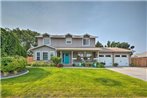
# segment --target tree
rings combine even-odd
[[[103,47],[103,46],[98,40],[95,46],[96,47]]]
[[[110,47],[111,46],[111,42],[109,40],[107,43],[107,47]]]
[[[111,41],[113,42],[108,41],[107,43],[107,47],[115,47],[127,49],[134,49],[135,47],[134,46],[130,46],[130,44],[126,42],[119,42]]]
[[[26,52],[30,47],[31,45],[35,46],[36,45],[36,41],[35,36],[39,35],[40,34],[34,31],[28,30],[30,29],[25,30],[21,30],[18,28],[12,30],[8,28],[1,28],[1,55],[4,56],[11,56],[15,55],[26,56]]]
[[[15,55],[26,56],[26,52],[20,44],[19,40],[18,39],[11,31],[12,30],[6,29],[1,28],[1,52],[2,54],[0,55],[5,56],[9,56],[7,55],[11,56]]]

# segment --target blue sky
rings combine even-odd
[[[135,46],[136,53],[137,52],[142,52],[146,51],[147,46],[146,39],[147,38],[146,31],[146,25],[147,19],[146,21],[147,9],[147,3],[145,2],[111,2],[97,2],[62,2],[44,2],[39,1],[31,2],[17,2],[19,1],[11,2],[10,1],[4,2],[4,0],[1,4],[2,12],[1,10],[2,22],[1,26],[3,27],[14,28],[28,29],[39,32],[39,33],[60,34],[64,34],[68,33],[77,34],[81,34],[88,33],[99,37],[96,39],[98,40],[104,44],[106,44],[108,40],[113,41],[127,42]]]

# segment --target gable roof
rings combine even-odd
[[[42,46],[33,47],[28,50],[28,51],[32,50],[43,47],[48,47],[56,50],[56,48],[51,46],[45,45],[40,45]]]

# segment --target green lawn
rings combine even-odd
[[[11,97],[11,98],[15,97],[19,98],[26,97],[24,98],[41,97],[45,97],[43,98],[52,97],[128,97],[147,97],[147,82],[137,79],[118,73],[105,69],[76,69],[56,68],[29,68],[30,72],[26,75],[11,79],[2,80],[2,97]]]

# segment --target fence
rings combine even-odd
[[[27,58],[27,62],[29,63],[33,62],[33,57],[29,56]]]
[[[131,63],[136,66],[139,67],[147,67],[147,57],[138,57],[136,58],[131,58]]]

